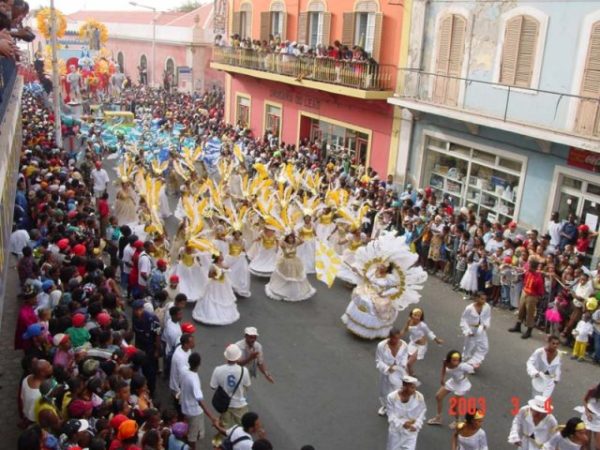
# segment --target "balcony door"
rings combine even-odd
[[[456,14],[451,14],[442,19],[438,31],[438,43],[433,84],[433,102],[452,106],[457,106],[459,97],[461,82],[457,77],[461,77],[464,57],[466,27],[467,21],[463,16]]]

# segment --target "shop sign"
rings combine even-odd
[[[595,172],[600,172],[600,153],[598,153],[571,147],[568,155],[567,164],[571,166],[590,171]]]

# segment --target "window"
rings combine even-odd
[[[165,65],[165,71],[173,75],[175,72],[175,68],[173,59],[169,57],[170,58],[167,58]]]
[[[261,12],[261,19],[260,40],[263,41],[269,42],[271,36],[275,37],[279,36],[282,42],[286,39],[286,34],[287,16],[284,3],[279,1],[271,5],[270,11]]]
[[[589,98],[580,100],[576,120],[575,127],[576,131],[582,134],[596,136],[600,134],[599,115],[600,89],[600,22],[596,22],[592,27],[581,85],[580,92],[580,96]]]
[[[147,59],[146,55],[141,55],[140,60],[140,67],[143,69],[147,69]]]
[[[344,20],[342,34],[342,43],[351,47],[356,45],[362,48],[375,59],[379,59],[379,49],[381,36],[382,14],[378,12],[378,6],[376,2],[370,1],[362,1],[357,3],[354,12],[344,13]]]
[[[281,121],[282,111],[281,106],[269,103],[265,103],[265,122],[264,129],[265,133],[271,132],[275,137],[279,138],[281,130]]]
[[[236,102],[237,102],[236,109],[236,123],[239,123],[242,127],[246,128],[249,126],[250,114],[250,109],[251,101],[249,97],[243,96],[238,94]]]
[[[239,11],[233,13],[233,25],[232,29],[235,34],[239,34],[241,39],[250,38],[252,37],[252,4],[249,2],[244,2],[241,6]]]
[[[300,13],[298,27],[298,42],[301,44],[307,44],[311,46],[315,46],[321,44],[326,46],[330,44],[330,36],[331,14],[326,12],[324,4],[320,0],[316,0],[309,3],[308,11]]]
[[[465,38],[467,21],[462,15],[452,14],[443,18],[440,23],[437,36],[438,43],[435,67],[435,73],[433,91],[433,101],[456,107],[458,100],[461,80],[457,79],[462,75],[463,58],[465,51]]]
[[[124,72],[124,56],[122,52],[120,50],[117,55],[117,62],[121,72]]]
[[[538,42],[540,31],[540,24],[536,18],[528,15],[519,15],[508,20],[506,23],[500,70],[500,83],[508,85],[527,88],[531,87],[536,57]]]

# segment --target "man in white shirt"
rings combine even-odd
[[[520,408],[513,420],[510,432],[508,439],[508,443],[518,447],[522,450],[532,450],[539,449],[553,437],[556,431],[558,424],[556,419],[551,413],[553,408],[548,398],[537,396],[533,399],[529,400],[528,404]]]
[[[201,363],[201,358],[199,354],[195,352],[188,357],[188,367],[184,368],[180,375],[180,400],[181,409],[189,426],[187,437],[188,442],[192,450],[196,449],[196,443],[202,440],[205,435],[205,430],[203,412],[207,415],[215,428],[218,428],[218,418],[211,413],[204,400],[200,379],[197,372]]]
[[[193,334],[183,334],[180,339],[180,345],[175,350],[171,362],[169,382],[169,387],[173,396],[178,399],[180,395],[181,374],[186,367],[188,367],[188,359],[195,345]]]
[[[487,302],[487,295],[481,291],[474,302],[466,307],[461,317],[460,324],[464,337],[463,360],[477,369],[483,362],[489,350],[489,343],[487,333],[491,323],[491,308]]]
[[[154,246],[152,241],[145,241],[144,244],[144,249],[139,256],[138,261],[138,285],[140,289],[140,294],[143,296],[147,295],[147,287],[150,275],[152,270],[154,266],[154,262],[150,254],[153,250]]]
[[[178,306],[172,306],[169,310],[170,321],[165,321],[165,325],[162,334],[162,339],[165,344],[165,355],[169,356],[179,342],[182,334],[180,323],[183,317],[183,312]]]
[[[240,365],[246,367],[249,371],[251,377],[257,377],[257,367],[269,382],[274,383],[274,380],[265,365],[262,345],[257,341],[258,333],[256,327],[247,327],[244,331],[244,339],[235,343],[242,350],[242,356],[238,363]]]
[[[560,381],[561,373],[561,357],[558,349],[560,342],[558,336],[549,336],[547,346],[536,349],[529,358],[526,365],[528,374],[532,380],[532,385],[533,397],[541,395],[547,398],[551,397],[556,383]]]
[[[9,244],[9,248],[10,252],[18,258],[22,257],[22,252],[23,248],[27,246],[30,242],[30,238],[29,234],[27,230],[21,229],[15,229],[12,233],[10,237]]]
[[[253,412],[246,412],[241,419],[241,426],[235,426],[227,431],[227,435],[230,441],[233,445],[234,450],[252,450],[254,441],[253,436],[255,435],[260,438],[263,438],[265,433],[258,415]]]
[[[406,375],[402,378],[402,387],[391,392],[387,398],[388,433],[388,440],[387,449],[393,450],[400,449],[412,450],[416,449],[417,438],[424,421],[426,412],[426,404],[423,396],[420,392],[416,391],[416,387],[420,384],[416,378]]]
[[[248,406],[246,398],[246,390],[251,385],[250,372],[236,362],[242,357],[242,350],[235,344],[230,344],[225,350],[224,355],[227,363],[219,366],[214,369],[210,382],[210,387],[215,390],[220,386],[231,398],[229,409],[225,413],[221,414],[220,420],[223,427],[227,429],[235,425],[241,425],[241,420],[243,415],[248,412]]]
[[[550,236],[550,245],[554,251],[555,250],[558,249],[560,242],[560,238],[561,230],[563,225],[560,220],[558,212],[553,212],[551,216],[551,220],[548,224],[547,231]]]
[[[122,263],[121,280],[121,286],[124,291],[127,291],[129,297],[130,292],[128,280],[132,269],[132,258],[136,250],[133,244],[138,241],[136,234],[129,237],[129,243],[125,247],[123,251]]]
[[[102,164],[99,160],[95,164],[95,168],[91,172],[91,176],[93,183],[93,190],[95,198],[99,199],[106,190],[108,185],[110,181],[108,174],[105,169],[102,168]]]

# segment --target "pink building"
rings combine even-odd
[[[79,11],[67,16],[69,30],[77,30],[81,24],[89,18],[93,18],[105,24],[109,31],[109,39],[106,46],[126,74],[136,83],[139,79],[139,67],[146,67],[148,84],[161,85],[165,71],[170,71],[179,89],[187,91],[200,90],[216,85],[223,85],[223,75],[210,68],[211,46],[213,42],[213,4],[207,4],[188,13],[141,11]]]
[[[401,1],[356,0],[233,0],[227,4],[226,17],[215,20],[227,23],[227,47],[215,47],[211,67],[226,72],[226,120],[248,126],[259,136],[268,131],[280,136],[282,142],[296,144],[302,139],[318,140],[329,145],[331,151],[342,150],[351,153],[354,163],[373,167],[382,176],[393,173],[400,119],[386,100],[396,88],[396,74],[401,58],[403,8]],[[293,51],[298,45],[315,50],[338,43],[342,46],[362,48],[371,59],[364,61],[344,61],[335,57],[315,58],[271,51],[270,43],[279,42]],[[263,41],[267,51],[231,47],[233,35]]]

